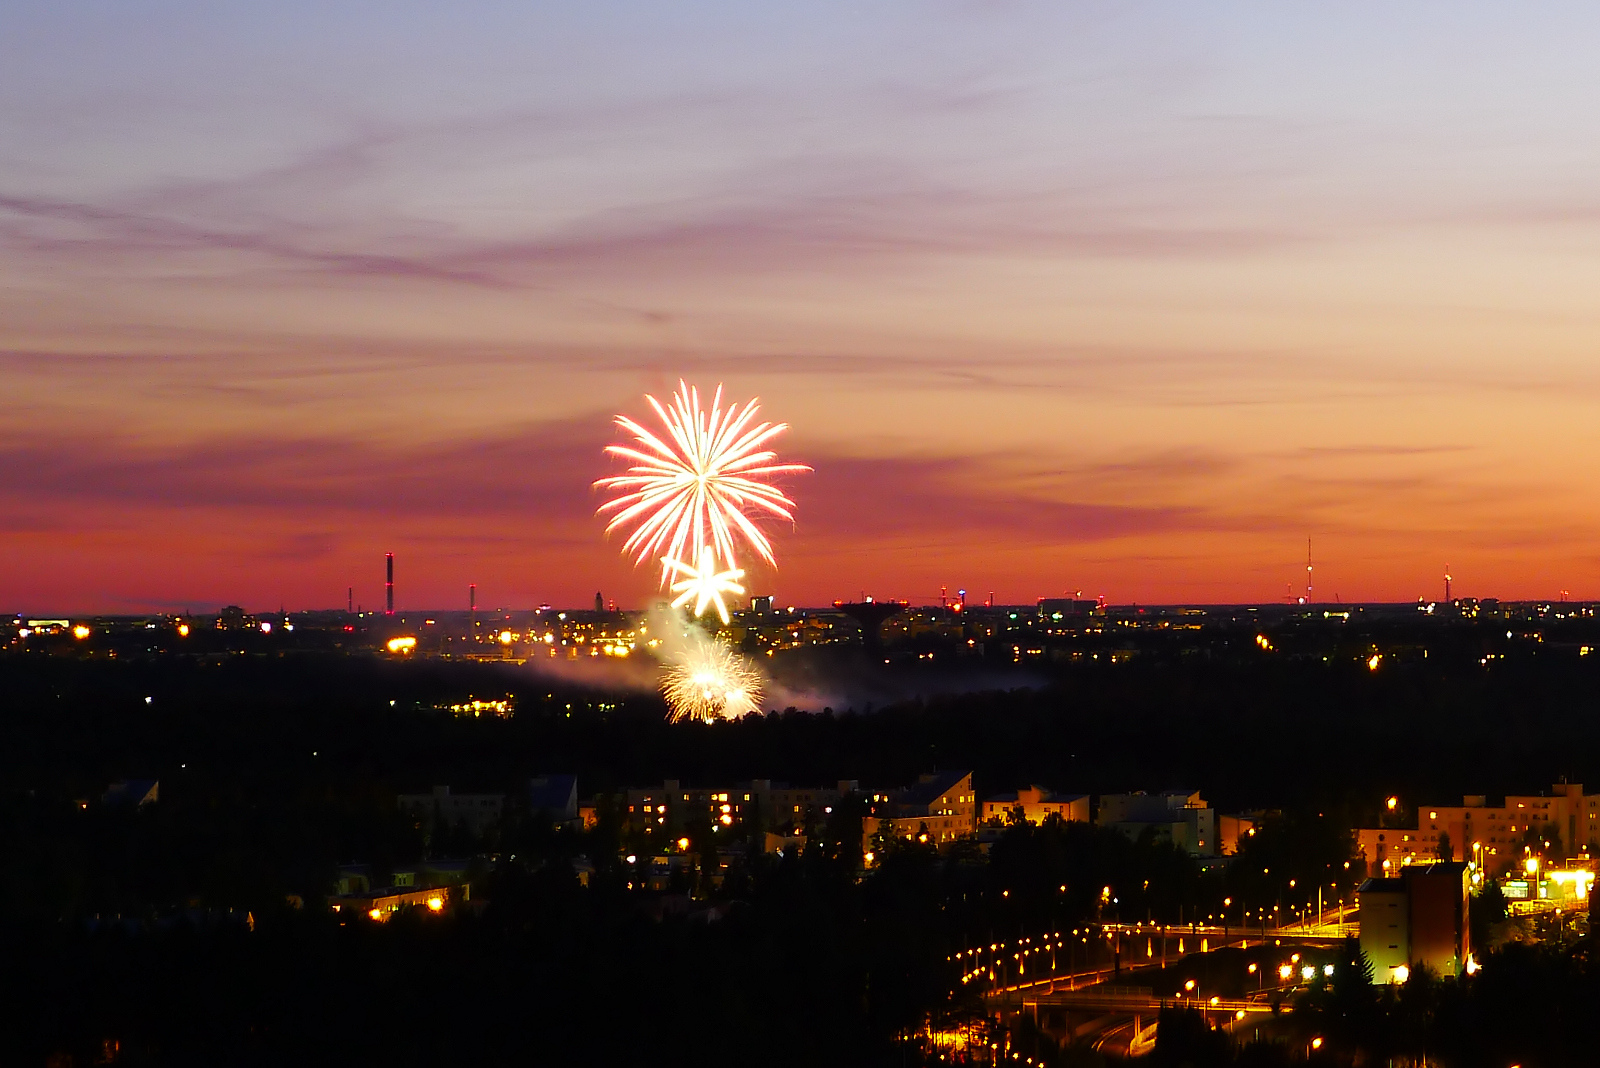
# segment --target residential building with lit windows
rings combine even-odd
[[[829,815],[841,799],[860,790],[855,780],[841,780],[831,787],[798,787],[761,778],[734,785],[703,788],[685,787],[680,780],[665,780],[660,787],[630,788],[623,792],[622,805],[625,828],[634,832],[670,831],[674,834],[692,822],[704,819],[716,828],[740,824],[771,832],[801,829]]]
[[[986,798],[981,804],[980,821],[986,823],[991,821],[1006,822],[1020,810],[1022,820],[1034,824],[1039,824],[1052,814],[1065,820],[1090,821],[1090,797],[1086,794],[1058,794],[1036,785],[1027,788]]]
[[[1427,806],[1417,809],[1416,828],[1364,828],[1356,830],[1358,849],[1374,873],[1438,857],[1441,834],[1448,836],[1452,860],[1475,862],[1494,875],[1522,862],[1524,844],[1530,836],[1545,833],[1559,840],[1566,853],[1593,853],[1600,842],[1600,795],[1586,795],[1579,783],[1556,783],[1546,795],[1506,795],[1502,804],[1490,806],[1487,795],[1467,795],[1460,806]]]
[[[864,822],[864,838],[869,839],[876,833],[889,837],[922,841],[943,845],[976,833],[978,806],[969,771],[949,771],[921,775],[917,784],[886,795],[874,795],[871,815],[877,820],[870,818]]]

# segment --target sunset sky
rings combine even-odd
[[[799,522],[772,530],[780,567],[753,582],[791,605],[869,594],[928,602],[944,585],[1013,604],[1074,591],[1119,602],[1275,601],[1303,585],[1306,537],[1315,539],[1317,599],[1400,600],[1440,596],[1446,562],[1463,596],[1600,598],[1600,10],[1591,4],[1006,2],[658,3],[7,0],[0,21],[0,608],[27,612],[343,606],[348,585],[369,608],[382,602],[382,554],[396,553],[401,606],[463,608],[471,581],[483,606],[646,602],[659,572],[633,569],[593,514],[614,412],[645,415],[644,392],[668,393],[679,378],[763,399],[765,415],[791,424],[782,452],[816,468],[790,482]]]

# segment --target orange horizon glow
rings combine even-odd
[[[748,592],[803,606],[873,595],[931,604],[942,587],[1011,605],[1078,593],[1119,603],[1279,603],[1305,593],[1305,540],[1314,541],[1316,602],[1409,601],[1453,597],[1600,600],[1600,376],[1595,142],[1600,126],[1590,49],[1600,12],[1568,2],[1532,9],[1145,5],[1112,11],[1061,5],[674,6],[500,5],[447,22],[362,1],[187,10],[135,5],[86,17],[39,0],[18,0],[0,65],[8,122],[0,176],[0,607],[35,614],[342,607],[382,608],[382,554],[395,551],[397,608],[486,607],[648,605],[661,575],[632,567],[596,516],[614,414],[685,381],[763,400],[763,417],[789,424],[782,449],[816,471],[781,483],[795,522],[762,521],[777,564],[741,559]]]

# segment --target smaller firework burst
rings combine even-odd
[[[694,615],[698,618],[710,607],[714,606],[722,623],[726,625],[730,623],[730,616],[723,594],[742,595],[746,591],[737,581],[745,575],[742,569],[718,570],[712,551],[709,547],[703,547],[697,567],[671,558],[662,558],[664,567],[686,577],[670,586],[670,591],[679,595],[671,604],[677,609],[691,601],[695,601]]]
[[[731,719],[759,709],[761,677],[744,658],[722,643],[706,639],[695,642],[666,667],[661,689],[669,705],[671,721]]]

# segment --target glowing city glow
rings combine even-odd
[[[694,614],[697,618],[705,613],[708,606],[714,605],[723,625],[731,621],[723,594],[743,595],[746,589],[736,581],[744,576],[744,570],[736,568],[718,571],[713,551],[708,547],[702,547],[698,560],[698,566],[691,566],[673,558],[663,558],[664,568],[687,577],[671,585],[670,590],[678,595],[671,605],[677,609],[692,600],[695,602]]]
[[[707,639],[697,643],[666,668],[661,689],[670,707],[670,717],[673,723],[693,718],[708,721],[736,718],[759,709],[761,677],[745,659],[722,643]]]
[[[770,541],[746,513],[792,520],[793,501],[768,482],[771,478],[811,470],[804,465],[775,463],[776,453],[765,446],[788,425],[754,421],[760,409],[757,400],[724,408],[719,384],[708,409],[702,406],[698,389],[681,382],[668,407],[646,396],[665,428],[660,436],[626,416],[617,416],[616,425],[634,436],[638,445],[610,445],[607,453],[634,462],[625,474],[597,480],[595,487],[620,492],[600,507],[597,514],[610,516],[607,532],[633,527],[622,550],[641,564],[650,557],[699,560],[707,547],[731,567],[735,560],[735,543],[741,541],[771,565],[774,561]],[[664,565],[661,582],[665,587],[671,570]]]

